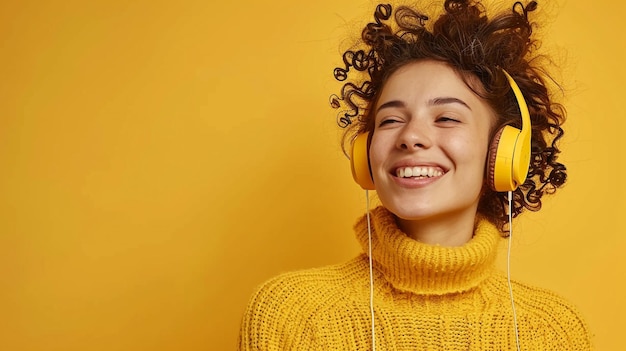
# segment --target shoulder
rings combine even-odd
[[[256,289],[249,302],[243,318],[240,334],[240,350],[255,349],[279,350],[300,349],[313,349],[313,326],[315,318],[319,313],[330,308],[351,295],[350,290],[359,289],[367,284],[367,267],[364,258],[360,256],[345,263],[341,264],[312,269],[283,273],[265,282]]]
[[[552,318],[556,321],[571,324],[585,324],[581,314],[572,302],[559,294],[550,290],[520,282],[512,281],[515,300],[521,307],[526,308],[536,314]]]
[[[265,282],[258,287],[252,297],[252,301],[259,300],[280,298],[283,301],[295,298],[301,301],[303,293],[318,293],[330,294],[339,293],[344,294],[346,288],[354,287],[354,283],[362,281],[366,277],[366,263],[361,255],[344,263],[316,268],[283,273]]]
[[[550,290],[517,281],[512,281],[513,295],[519,319],[528,327],[533,334],[540,330],[543,336],[561,345],[567,345],[568,349],[577,350],[591,350],[591,333],[584,317],[572,302],[566,298]],[[506,284],[505,276],[502,284]],[[508,300],[508,284],[506,296]]]

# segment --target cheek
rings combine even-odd
[[[386,171],[385,163],[387,160],[394,146],[388,137],[377,133],[372,136],[372,138],[369,149],[369,161],[373,179],[375,184],[378,183],[380,184],[380,179]]]
[[[473,168],[482,170],[484,169],[488,151],[488,146],[487,135],[479,137],[464,137],[450,138],[449,149],[456,155],[456,159],[472,166]]]
[[[377,134],[372,135],[372,140],[370,141],[369,150],[368,149],[370,159],[370,163],[372,166],[376,163],[380,163],[383,156],[385,147],[384,142],[384,138],[380,138],[380,133],[375,133]]]
[[[384,153],[385,146],[381,139],[375,133],[372,137],[371,142],[369,148],[369,158],[370,166],[373,170],[379,166],[383,162],[385,151]]]

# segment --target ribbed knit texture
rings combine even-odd
[[[408,237],[396,227],[395,217],[380,206],[371,213],[373,246],[376,334],[377,350],[451,350],[515,350],[515,336],[506,276],[493,267],[500,238],[499,230],[486,220],[479,220],[473,238],[462,247],[444,247],[423,244]],[[252,297],[241,327],[239,350],[263,350],[267,351],[290,350],[371,350],[368,256],[363,254],[345,264],[283,274],[263,284]],[[591,350],[590,336],[585,323],[572,305],[552,292],[513,282],[522,350]],[[366,253],[368,243],[367,222],[364,216],[355,226],[357,237]]]

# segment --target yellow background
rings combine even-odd
[[[280,272],[341,262],[359,252],[350,228],[363,209],[364,195],[351,180],[347,162],[339,150],[335,111],[328,108],[328,97],[340,88],[332,79],[332,69],[340,63],[340,54],[373,11],[373,3],[365,0],[281,1],[69,1],[3,1],[0,15],[0,350],[234,350],[241,315],[255,286]],[[590,323],[598,350],[622,349],[626,314],[624,187],[624,92],[626,48],[623,32],[624,2],[563,0],[539,6],[550,23],[539,31],[547,36],[543,46],[557,53],[557,64],[563,68],[569,116],[562,160],[569,166],[569,183],[540,213],[527,215],[516,224],[513,277],[553,289],[575,302]]]

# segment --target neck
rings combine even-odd
[[[475,224],[476,211],[468,211],[454,216],[440,216],[432,217],[416,220],[411,220],[403,219],[398,217],[397,220],[398,227],[411,238],[420,242],[431,245],[438,245],[448,247],[455,247],[464,245],[472,238],[474,230]]]

